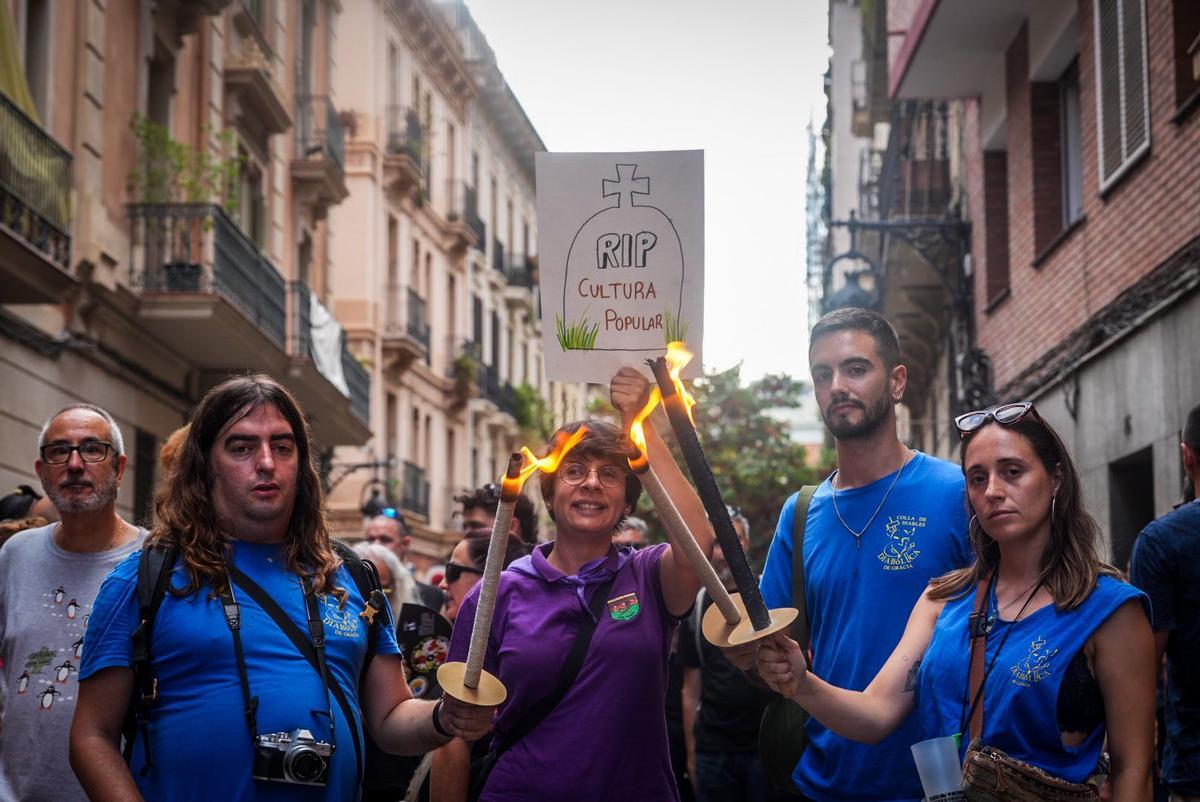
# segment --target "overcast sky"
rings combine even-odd
[[[811,116],[819,125],[824,112],[822,77],[827,65],[827,6],[824,0],[465,0],[496,54],[501,69],[550,151],[617,151],[697,149],[705,150],[706,234],[704,349],[705,369],[724,369],[743,361],[743,375],[752,378],[772,371],[806,377],[806,315],[804,247],[804,187],[807,152],[806,128]]]

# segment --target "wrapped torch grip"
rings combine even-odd
[[[660,357],[649,362],[662,396],[662,402],[706,512],[721,546],[754,630],[762,630],[771,625],[771,618],[730,518],[720,490],[704,453],[681,396],[677,392],[664,359]]]

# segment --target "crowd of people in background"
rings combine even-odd
[[[1032,402],[1017,400],[957,416],[958,464],[910,449],[898,436],[896,410],[909,384],[899,342],[887,319],[864,309],[840,309],[825,316],[810,333],[809,360],[816,400],[837,454],[836,470],[815,488],[787,489],[759,585],[767,607],[804,609],[804,626],[736,647],[716,648],[700,631],[712,599],[672,538],[636,516],[642,487],[628,467],[628,426],[648,397],[649,383],[637,370],[621,369],[609,388],[620,422],[593,419],[566,424],[558,434],[588,430],[557,471],[536,481],[550,526],[543,532],[531,494],[520,495],[503,556],[484,668],[504,684],[508,697],[496,708],[467,704],[437,687],[437,665],[466,659],[501,492],[495,483],[456,496],[462,533],[431,577],[413,570],[405,514],[391,507],[369,518],[352,549],[329,537],[305,412],[284,387],[266,376],[237,377],[213,388],[161,450],[162,481],[146,528],[122,519],[116,503],[128,461],[120,428],[108,410],[74,402],[46,418],[31,456],[42,492],[23,484],[0,503],[0,800],[171,799],[557,800],[921,800],[925,793],[909,749],[925,739],[958,735],[964,782],[973,799],[1200,800],[1200,430],[1200,405],[1187,414],[1179,444],[1187,491],[1178,508],[1146,526],[1135,542],[1128,576],[1100,559],[1098,527],[1068,447]],[[651,425],[647,452],[664,486],[726,589],[738,590],[699,497]],[[760,755],[764,710],[782,695],[807,712],[802,754],[778,779]],[[728,508],[743,551],[750,549],[750,521]]]

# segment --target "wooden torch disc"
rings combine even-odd
[[[791,625],[800,612],[795,608],[777,608],[769,611],[770,624],[762,630],[755,630],[748,616],[743,617],[742,621],[729,636],[729,645],[735,646],[759,640],[777,632],[784,630]]]
[[[729,594],[740,616],[739,623],[729,624],[716,603],[711,604],[704,614],[702,621],[702,633],[708,642],[719,648],[724,648],[730,645],[728,638],[742,620],[746,620],[746,612],[739,593]]]
[[[500,680],[486,671],[481,671],[478,689],[465,686],[464,679],[467,667],[465,662],[448,662],[439,667],[437,674],[437,680],[444,692],[461,701],[480,706],[497,706],[507,698],[507,690]]]

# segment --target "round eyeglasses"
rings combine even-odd
[[[599,482],[604,486],[610,488],[620,487],[624,485],[627,473],[625,469],[611,464],[603,465],[596,469],[591,469],[579,462],[571,462],[566,464],[559,470],[558,475],[561,480],[569,485],[575,486],[583,484],[591,473],[595,473]]]
[[[67,463],[70,459],[72,452],[78,451],[82,461],[88,463],[98,463],[105,460],[112,445],[108,443],[99,441],[90,441],[77,445],[71,445],[64,443],[57,443],[43,446],[40,451],[43,462],[54,465]]]

